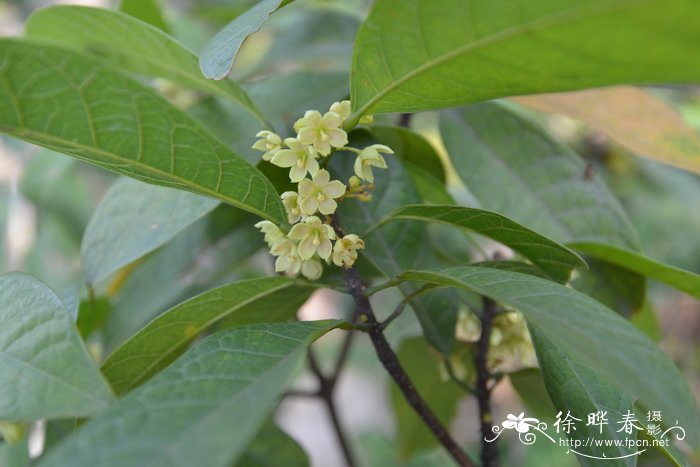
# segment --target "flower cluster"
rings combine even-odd
[[[376,144],[360,149],[348,146],[348,136],[343,126],[352,111],[349,100],[334,103],[324,115],[316,110],[310,110],[294,123],[295,137],[283,138],[271,131],[264,130],[257,133],[258,141],[251,147],[263,152],[262,159],[282,168],[289,168],[289,179],[297,185],[297,191],[288,191],[280,195],[291,227],[286,233],[281,227],[269,221],[262,221],[256,224],[263,234],[272,255],[276,257],[275,270],[290,276],[301,274],[311,280],[319,279],[323,271],[322,260],[340,267],[350,268],[358,258],[358,250],[364,249],[364,241],[353,233],[339,238],[330,223],[330,216],[336,211],[339,201],[350,198],[366,201],[372,200],[368,190],[373,188],[374,178],[372,168],[388,168],[383,154],[394,154],[386,145]],[[347,185],[339,180],[332,180],[331,175],[325,168],[332,153],[338,149],[357,154],[354,165],[354,174],[348,181]]]

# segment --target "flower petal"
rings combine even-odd
[[[304,127],[299,130],[298,134],[298,138],[299,142],[303,145],[308,145],[313,144],[317,139],[317,134],[315,128]]]
[[[370,165],[366,165],[362,164],[361,168],[362,174],[362,178],[366,180],[371,183],[374,183],[374,179],[372,170]]]
[[[317,211],[318,207],[318,200],[314,197],[304,197],[300,203],[300,208],[302,213],[306,215],[313,215]]]
[[[337,203],[332,199],[327,198],[319,202],[319,210],[322,214],[329,215],[333,213],[334,213],[337,208]]]
[[[284,149],[278,151],[272,158],[270,162],[275,165],[281,167],[291,167],[294,165],[296,165],[299,159],[299,154],[293,151]]]
[[[347,187],[343,183],[338,180],[333,180],[325,185],[322,191],[325,196],[332,198],[338,198],[344,195]]]
[[[304,260],[308,260],[313,256],[316,251],[317,247],[313,242],[313,237],[309,237],[304,238],[299,244],[298,247],[299,256]]]
[[[333,129],[329,131],[329,141],[330,145],[337,148],[341,148],[348,144],[348,139],[347,134],[344,130],[340,129]]]
[[[328,111],[322,118],[323,124],[329,130],[337,128],[342,125],[342,117],[337,113],[332,111]]]
[[[309,236],[310,231],[310,227],[305,223],[301,223],[293,226],[290,230],[288,236],[289,239],[298,241],[305,238]]]
[[[305,166],[301,166],[295,163],[291,168],[289,174],[291,183],[297,183],[304,179],[306,175],[307,171]]]
[[[324,185],[328,184],[330,180],[330,174],[327,170],[323,169],[322,169],[317,172],[316,176],[314,176],[313,181],[314,184],[323,186]]]
[[[331,241],[327,239],[323,241],[318,245],[317,249],[319,256],[325,260],[327,260],[331,254],[332,250],[332,246]]]

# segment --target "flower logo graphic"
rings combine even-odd
[[[540,420],[533,418],[524,418],[524,411],[517,416],[517,417],[512,414],[508,414],[506,420],[502,422],[503,428],[508,429],[514,429],[521,433],[527,433],[533,425],[536,427]]]

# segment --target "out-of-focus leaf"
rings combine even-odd
[[[573,242],[569,244],[573,249],[591,255],[621,267],[664,283],[684,292],[696,298],[700,298],[700,275],[659,262],[647,257],[642,254],[619,246],[581,242]]]
[[[234,283],[211,290],[180,304],[161,314],[118,348],[103,364],[102,370],[117,394],[121,394],[139,385],[166,366],[181,354],[193,340],[206,330],[225,320],[229,328],[252,323],[286,321],[293,317],[313,289],[311,285],[285,277],[270,277]]]
[[[25,27],[26,33],[29,37],[57,43],[91,55],[97,59],[116,65],[122,69],[143,75],[164,78],[177,83],[233,100],[257,118],[264,121],[260,112],[242,88],[231,80],[216,82],[204,78],[199,71],[195,54],[163,31],[129,15],[111,10],[78,6],[64,6],[60,5],[36,11],[30,16]],[[132,3],[142,10],[149,1],[135,0]]]
[[[302,366],[308,346],[319,337],[340,325],[338,321],[315,321],[243,326],[219,332],[202,341],[149,383],[137,389],[82,426],[77,433],[46,455],[39,465],[57,467],[81,467],[85,466],[122,467],[150,465],[227,467],[240,457]]]
[[[247,37],[260,29],[271,13],[294,0],[261,0],[244,13],[237,17],[215,35],[204,47],[200,55],[199,65],[205,77],[219,81],[226,77],[232,69],[236,54]]]
[[[83,237],[81,248],[81,255],[88,283],[94,284],[105,279],[121,268],[163,245],[181,231],[211,211],[219,204],[218,200],[201,196],[193,193],[145,184],[128,178],[124,178],[117,181],[109,190],[93,214]]]
[[[445,426],[449,426],[456,413],[458,401],[465,395],[463,390],[452,381],[443,379],[440,372],[441,356],[428,346],[423,338],[412,338],[403,341],[398,351],[399,360],[414,384],[416,389],[427,402],[433,412]],[[408,404],[396,385],[392,384],[391,389],[392,404],[397,418],[397,448],[401,458],[406,459],[421,451],[437,446],[438,442],[420,418]]]
[[[27,436],[22,440],[13,444],[5,443],[0,444],[0,467],[30,467],[30,461]]]
[[[518,395],[523,401],[527,409],[528,415],[532,415],[541,420],[555,419],[557,411],[549,396],[540,370],[536,368],[525,368],[508,374],[508,378]]]
[[[679,112],[669,105],[649,92],[637,88],[620,86],[600,89],[593,89],[568,93],[558,93],[517,97],[516,102],[536,110],[565,115],[582,121],[592,128],[603,133],[616,142],[637,154],[696,173],[700,173],[700,134],[685,122]]]
[[[577,271],[577,275],[571,282],[572,287],[590,296],[626,317],[631,317],[641,310],[646,300],[646,278],[641,275],[632,273],[627,269],[609,262],[590,257],[585,258],[590,269]]]
[[[169,29],[163,18],[161,11],[161,7],[158,0],[121,0],[119,8],[122,12],[154,26],[168,33]]]
[[[553,278],[561,282],[567,282],[573,268],[585,267],[585,263],[577,254],[565,247],[497,213],[474,208],[440,205],[408,205],[400,208],[392,212],[385,218],[384,222],[396,219],[405,219],[444,223],[464,228],[475,232],[495,240],[511,248],[524,256],[545,271]]]
[[[272,422],[268,421],[263,427],[238,461],[236,462],[235,467],[275,467],[283,465],[286,467],[309,467],[309,461],[308,457],[300,445]]]
[[[103,328],[108,318],[111,309],[111,305],[108,299],[104,297],[96,297],[94,298],[89,298],[81,302],[78,310],[77,323],[78,330],[82,338],[85,339],[96,330]]]
[[[488,0],[472,0],[468,5],[462,0],[417,0],[411,1],[377,0],[359,31],[355,46],[351,86],[353,106],[357,115],[391,112],[413,112],[426,109],[450,107],[507,96],[580,89],[622,83],[696,81],[700,78],[700,67],[688,61],[700,39],[694,20],[700,12],[699,5],[693,0],[609,1],[547,0],[513,3]]]
[[[44,284],[28,275],[20,273],[11,273],[0,276],[0,366],[2,380],[8,382],[0,393],[0,420],[16,421],[92,415],[104,409],[113,399],[111,390],[91,359],[78,335],[73,321],[56,295]]]
[[[700,418],[694,399],[683,376],[668,357],[647,337],[626,320],[600,303],[581,293],[559,284],[532,276],[509,271],[467,266],[419,271],[408,271],[400,275],[399,279],[463,288],[488,296],[523,313],[532,332],[547,339],[556,350],[566,355],[569,360],[577,365],[589,366],[610,382],[619,394],[624,394],[651,410],[661,410],[666,420],[678,420],[687,433],[687,442],[692,446],[697,446]]]
[[[6,241],[7,229],[7,217],[9,205],[9,187],[2,183],[0,183],[0,271],[4,272],[6,268],[5,261],[6,263],[7,247]]]
[[[6,65],[0,69],[0,77],[4,84],[0,89],[0,128],[9,135],[71,155],[111,170],[151,183],[179,188],[213,197],[276,222],[286,222],[282,204],[274,188],[262,174],[214,138],[192,119],[146,87],[102,63],[68,50],[11,39],[1,39],[0,44],[0,61]]]

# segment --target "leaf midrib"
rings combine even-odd
[[[430,60],[410,71],[392,83],[374,96],[361,107],[354,112],[356,116],[361,116],[378,101],[401,85],[421,74],[451,59],[487,46],[508,40],[524,32],[534,32],[552,26],[564,24],[567,20],[576,18],[581,12],[581,18],[603,13],[620,8],[624,8],[652,0],[604,0],[594,4],[579,6],[514,27],[503,30],[491,35],[486,36],[452,50]]]

